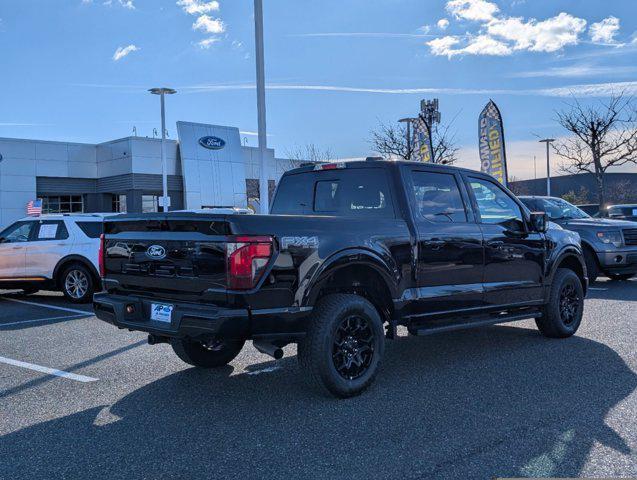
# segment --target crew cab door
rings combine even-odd
[[[421,314],[481,307],[483,303],[482,287],[484,255],[481,229],[475,222],[468,195],[461,176],[455,172],[430,169],[424,166],[407,168],[406,186],[412,207],[413,216],[417,232],[416,303]]]
[[[484,238],[485,254],[484,281],[484,298],[487,306],[502,306],[528,303],[532,304],[542,300],[543,296],[542,286],[546,246],[544,234],[530,231],[521,203],[508,192],[496,181],[488,177],[465,175],[466,180],[480,227]]]
[[[0,233],[0,279],[10,279],[23,278],[25,275],[25,248],[30,238],[34,222],[30,221],[23,221],[15,223]]]
[[[25,245],[26,259],[25,271],[27,276],[32,277],[39,277],[52,278],[55,267],[60,260],[71,253],[71,247],[72,243],[69,239],[69,233],[64,221],[58,220],[42,220],[34,223],[35,225],[31,240]]]

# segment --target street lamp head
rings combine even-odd
[[[152,88],[148,90],[151,94],[159,95],[164,94],[173,94],[177,93],[177,91],[171,88],[161,87],[155,87],[157,88]]]
[[[551,138],[545,138],[547,139],[542,139],[538,141],[541,143],[551,143],[555,141],[555,139]]]

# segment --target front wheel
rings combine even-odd
[[[581,281],[577,275],[572,270],[559,268],[554,277],[549,297],[549,301],[544,310],[543,315],[535,320],[540,332],[545,336],[552,338],[565,338],[573,335],[578,329],[582,319],[584,306],[584,293]]]
[[[78,263],[69,266],[63,271],[59,282],[63,293],[67,299],[74,303],[88,303],[92,300],[95,289],[95,281],[89,270],[83,265]]]
[[[311,324],[306,336],[299,346],[298,358],[307,380],[311,386],[340,398],[356,396],[365,390],[373,381],[378,372],[384,349],[384,335],[382,321],[375,307],[363,297],[349,294],[333,294],[325,297],[317,304],[311,319]]]
[[[225,366],[234,359],[240,352],[243,347],[245,342],[241,340],[229,340],[212,342],[208,344],[189,339],[180,339],[176,338],[171,340],[171,346],[178,357],[184,362],[199,368],[213,368]]]

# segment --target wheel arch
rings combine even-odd
[[[585,295],[588,288],[588,281],[586,267],[582,254],[580,251],[568,248],[566,250],[561,252],[553,263],[552,269],[550,273],[550,284],[552,284],[556,272],[561,268],[566,268],[574,271],[582,283]]]
[[[75,254],[70,255],[66,256],[59,260],[53,272],[53,279],[57,286],[61,287],[59,280],[59,277],[66,267],[74,263],[80,263],[88,269],[92,276],[94,281],[98,284],[100,278],[99,274],[97,270],[90,260],[83,256]]]
[[[393,313],[393,300],[396,296],[396,282],[391,268],[385,263],[381,257],[373,252],[360,249],[352,249],[339,252],[326,260],[310,282],[311,286],[306,293],[303,304],[309,306],[314,306],[321,297],[334,293],[352,293],[360,295],[366,298],[376,307],[384,321],[388,321]]]

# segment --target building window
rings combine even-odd
[[[127,211],[126,195],[113,194],[112,197],[112,212],[121,213],[126,213]]]
[[[149,213],[158,212],[158,196],[154,195],[142,195],[142,213]]]
[[[43,202],[43,214],[70,213],[84,213],[84,203],[82,195],[62,195],[60,196],[39,196]]]

